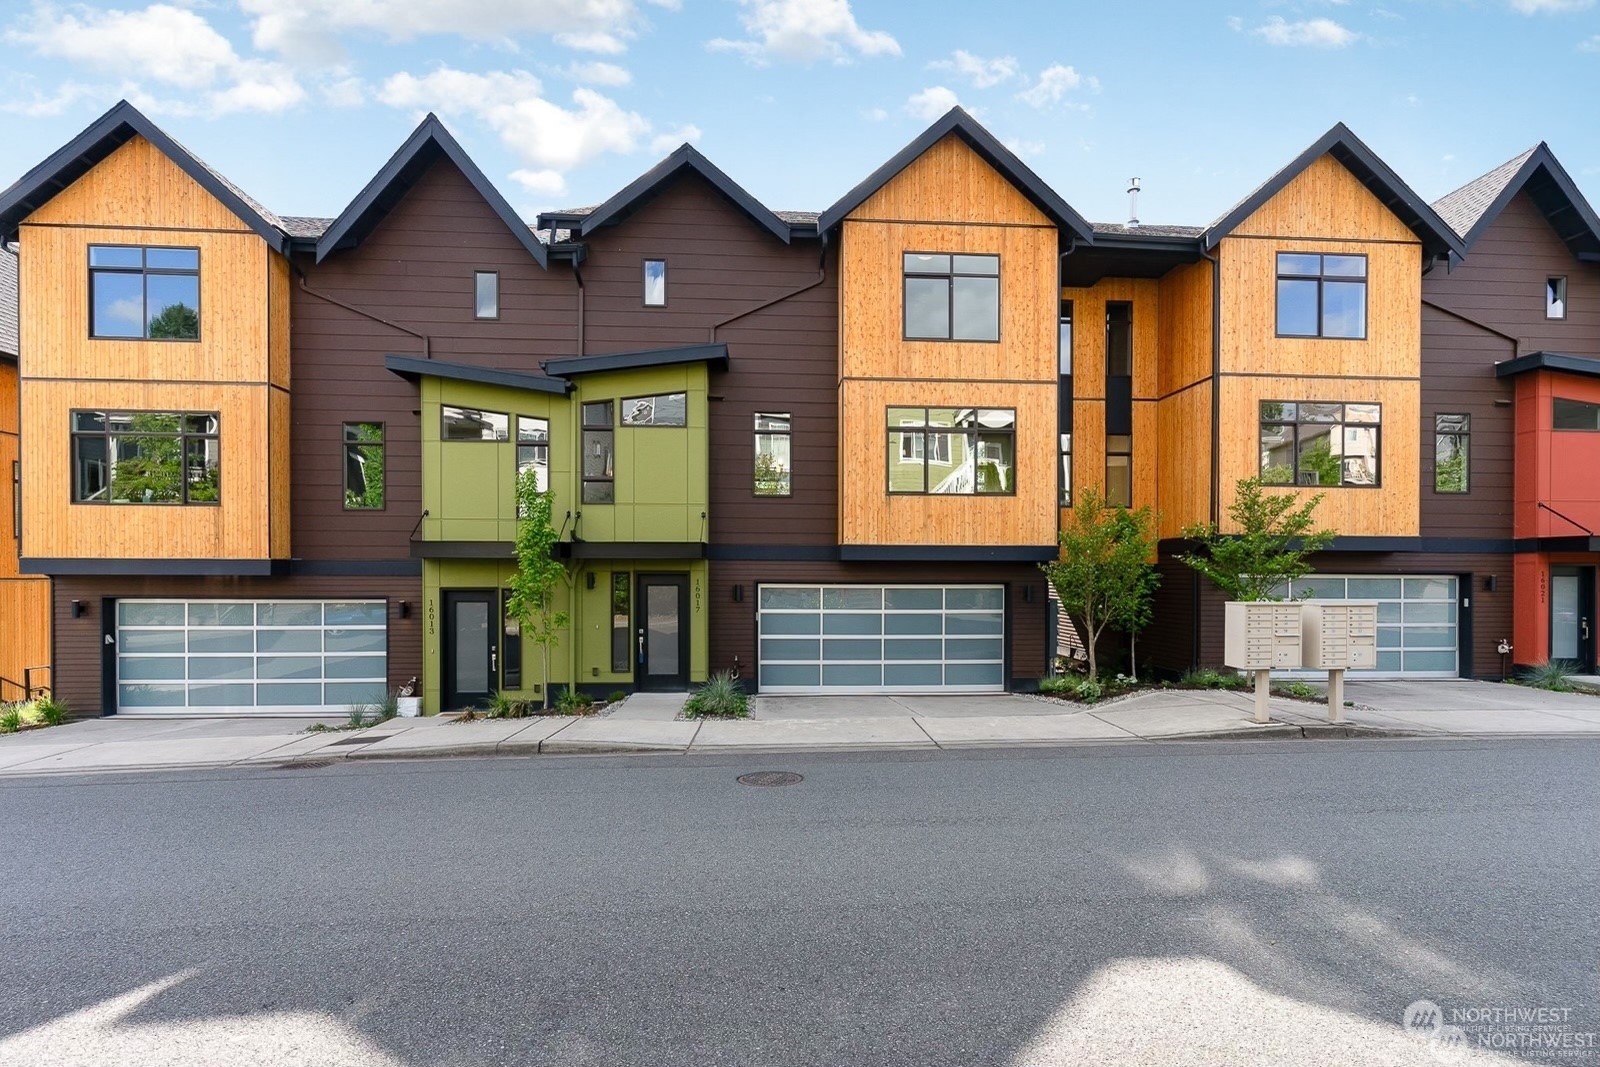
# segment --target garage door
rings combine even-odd
[[[762,693],[997,692],[1005,690],[1005,593],[1001,586],[852,585],[761,585],[758,592],[759,688]]]
[[[1297,598],[1352,599],[1378,602],[1377,669],[1350,673],[1367,677],[1457,677],[1459,669],[1458,580],[1455,576],[1316,575],[1296,580],[1278,589],[1279,594]]]
[[[345,711],[350,705],[378,702],[386,692],[387,660],[386,605],[384,601],[350,601],[122,600],[117,603],[117,701],[119,710],[138,713],[289,714]]]

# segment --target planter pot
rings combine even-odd
[[[398,706],[398,717],[419,717],[421,713],[421,698],[416,696],[397,698]]]

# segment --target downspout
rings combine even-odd
[[[574,256],[572,262],[573,274],[576,284],[576,355],[581,358],[585,353],[585,302],[586,292],[578,257]]]
[[[799,287],[757,304],[726,318],[713,323],[708,331],[708,343],[715,343],[719,329],[741,319],[799,295],[822,284],[826,279],[826,258],[828,243],[827,233],[820,234],[817,275],[815,279]]]
[[[421,340],[424,359],[431,359],[431,339],[429,335],[384,318],[309,287],[306,281],[305,272],[295,265],[292,258],[286,257],[299,280],[301,290],[311,296],[360,316]]]
[[[1509,342],[1512,347],[1512,359],[1521,354],[1522,340],[1453,309],[1433,301],[1423,298],[1421,302],[1423,306],[1431,308],[1468,324],[1476,328]]]

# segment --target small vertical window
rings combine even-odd
[[[646,259],[643,266],[643,294],[645,306],[665,306],[667,301],[666,292],[666,260]]]
[[[1567,277],[1548,277],[1546,289],[1546,310],[1545,314],[1547,319],[1565,319],[1567,306]]]
[[[344,508],[351,510],[382,510],[385,506],[385,471],[384,426],[382,422],[343,423],[344,467]]]
[[[754,418],[754,494],[760,496],[791,496],[791,419],[789,413],[770,413],[756,412]]]
[[[1063,431],[1059,436],[1059,440],[1061,475],[1060,504],[1064,506],[1072,506],[1072,433]]]
[[[582,404],[582,503],[610,504],[615,502],[614,474],[614,403],[610,400]]]
[[[1132,507],[1131,461],[1132,444],[1131,435],[1108,435],[1106,449],[1105,501],[1110,506],[1128,508]]]
[[[549,425],[547,419],[519,416],[517,418],[517,438],[516,467],[518,478],[527,470],[535,470],[535,483],[538,491],[543,492],[549,488]]]
[[[1132,318],[1133,305],[1129,302],[1115,301],[1106,303],[1106,374],[1108,378],[1131,376],[1133,351]]]
[[[22,509],[20,489],[20,461],[12,460],[13,519],[13,538],[20,540],[22,521]]]
[[[500,311],[499,290],[499,273],[494,271],[476,271],[475,276],[475,317],[479,319],[498,319]]]
[[[611,593],[612,635],[612,673],[624,674],[631,673],[631,575],[626,572],[612,573]]]
[[[1435,418],[1436,427],[1435,442],[1435,491],[1439,493],[1465,493],[1469,491],[1469,466],[1470,416],[1466,414],[1438,414]]]
[[[1059,306],[1058,333],[1058,374],[1062,377],[1068,377],[1072,375],[1073,302],[1069,300],[1061,300]]]
[[[501,673],[500,688],[506,690],[520,690],[522,686],[522,653],[521,620],[509,610],[511,590],[507,589],[501,591],[501,606],[503,638],[501,644]]]

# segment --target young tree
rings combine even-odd
[[[509,583],[511,593],[507,605],[507,611],[522,622],[524,634],[541,647],[543,709],[548,711],[550,684],[550,649],[559,642],[560,633],[568,624],[568,613],[554,610],[556,591],[566,578],[566,568],[551,556],[559,535],[552,523],[553,493],[539,491],[535,468],[529,467],[518,475],[516,486],[518,520],[515,546],[518,568]]]
[[[1131,630],[1149,622],[1149,599],[1159,579],[1150,561],[1154,553],[1153,516],[1148,506],[1131,511],[1107,504],[1098,488],[1091,486],[1079,491],[1070,526],[1059,533],[1060,555],[1057,561],[1041,565],[1059,596],[1063,609],[1077,622],[1088,654],[1090,676],[1098,679],[1097,643],[1103,632],[1110,626]]]
[[[1324,495],[1319,493],[1302,504],[1299,493],[1265,492],[1260,477],[1239,480],[1229,514],[1239,533],[1223,534],[1211,525],[1192,526],[1184,531],[1184,537],[1201,542],[1200,551],[1179,555],[1179,559],[1221,589],[1230,601],[1255,601],[1276,599],[1273,591],[1283,583],[1310,573],[1309,556],[1326,548],[1335,536],[1332,531],[1314,531],[1314,512]]]

